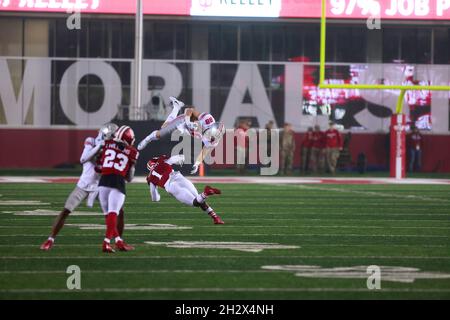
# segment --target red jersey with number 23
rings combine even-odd
[[[167,163],[168,157],[164,156],[160,157],[159,158],[147,177],[147,183],[149,184],[151,183],[162,188],[163,188],[170,177],[170,175],[173,171],[173,169],[171,165]]]
[[[104,145],[102,154],[101,158],[102,170],[101,172],[102,176],[112,174],[121,176],[126,177],[130,168],[136,161],[140,153],[132,146],[125,146],[116,142],[113,140],[107,140]]]

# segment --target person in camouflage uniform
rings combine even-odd
[[[281,157],[280,170],[282,174],[292,174],[293,164],[296,145],[295,140],[295,134],[292,128],[291,124],[285,122],[283,131],[281,135],[281,141],[280,149]]]

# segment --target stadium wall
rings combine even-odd
[[[0,147],[2,151],[0,158],[0,168],[47,168],[78,164],[84,141],[86,137],[96,135],[96,130],[50,129],[0,129]],[[371,134],[360,133],[353,134],[349,147],[352,160],[352,168],[356,167],[357,154],[364,153],[367,157],[369,169],[387,169],[388,161],[388,140],[386,134]],[[441,173],[450,171],[450,135],[424,135],[423,172],[437,172]],[[145,164],[147,159],[158,154],[170,154],[170,145],[157,142],[143,152],[140,157],[138,171],[143,172]],[[144,136],[148,129],[156,128],[159,124],[155,123],[147,124],[132,124],[135,129],[138,140]],[[300,166],[300,145],[303,138],[303,133],[296,133],[297,146],[295,158],[295,167]]]

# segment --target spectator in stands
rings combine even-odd
[[[410,173],[415,171],[415,168],[419,173],[421,169],[422,148],[423,146],[423,137],[418,128],[413,126],[413,130],[409,136],[409,152],[410,156],[409,169]]]
[[[245,174],[246,168],[246,157],[248,142],[247,132],[250,127],[247,120],[240,120],[238,126],[235,131],[235,137],[236,137],[235,141],[237,160],[236,164],[237,174],[241,175]]]
[[[271,153],[271,131],[274,127],[274,122],[275,121],[271,120],[266,124],[265,129],[267,132],[267,154],[270,155]]]
[[[337,161],[339,157],[340,153],[342,149],[342,140],[340,132],[336,129],[334,123],[330,121],[329,125],[329,129],[325,132],[326,142],[326,161],[329,172],[334,175],[336,171]]]
[[[314,131],[312,137],[311,160],[310,158],[311,164],[311,168],[314,173],[320,172],[324,172],[325,156],[325,134],[321,130],[319,125],[314,126]]]
[[[292,129],[292,125],[285,122],[283,130],[281,134],[281,160],[280,169],[282,174],[292,174],[294,156],[296,147],[295,140],[295,135]]]
[[[301,172],[305,174],[310,170],[309,164],[310,162],[311,154],[313,139],[313,128],[309,127],[301,144]]]

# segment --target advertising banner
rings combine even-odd
[[[321,18],[321,1],[317,0],[143,0],[143,6],[144,14],[149,15],[209,16],[214,17],[298,18]],[[343,19],[366,19],[375,15],[382,19],[435,20],[450,20],[450,0],[329,0],[327,6],[327,17]],[[0,11],[39,12],[68,12],[79,11],[83,13],[114,14],[134,14],[136,10],[136,0],[0,0]]]

